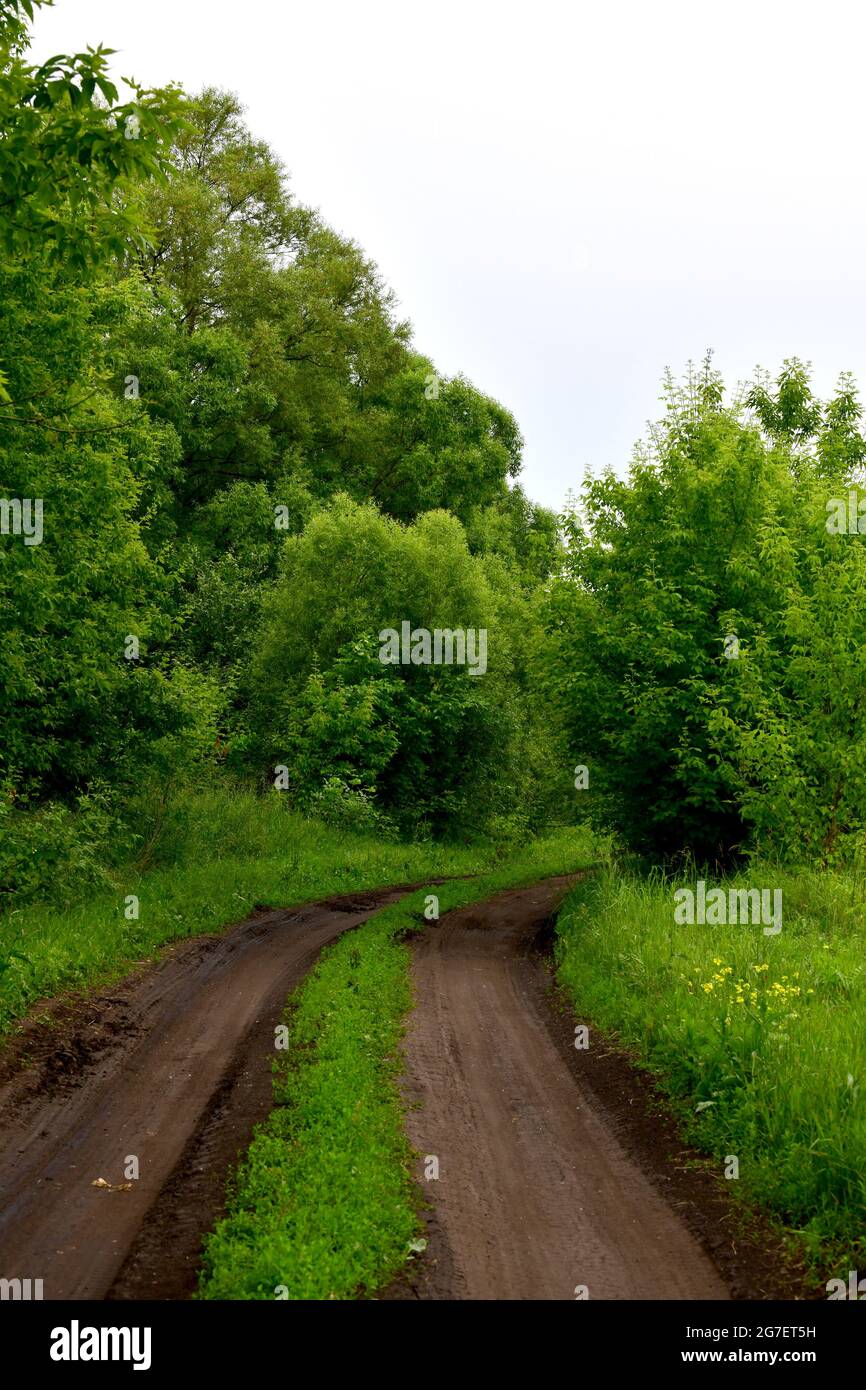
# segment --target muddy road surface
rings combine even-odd
[[[571,880],[550,880],[450,914],[424,931],[412,945],[416,1006],[407,1031],[404,1092],[410,1104],[408,1130],[425,1176],[438,1170],[438,1177],[422,1176],[423,1195],[432,1206],[427,1218],[429,1244],[410,1294],[393,1289],[391,1296],[430,1299],[727,1299],[730,1295],[721,1275],[659,1188],[626,1151],[592,1091],[581,1083],[573,1032],[551,1005],[550,980],[538,943]]]
[[[45,1299],[185,1298],[194,1291],[202,1238],[222,1210],[226,1175],[249,1142],[253,1126],[270,1112],[274,1033],[288,994],[314,964],[322,947],[407,891],[365,892],[285,911],[264,911],[222,935],[197,938],[169,948],[159,962],[118,985],[80,1000],[69,1014],[61,1004],[54,1028],[29,1024],[23,1042],[25,1067],[10,1066],[0,1090],[0,1277],[43,1279]],[[128,1183],[125,1173],[131,1156],[138,1160],[140,1177]]]

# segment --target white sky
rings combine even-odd
[[[812,361],[821,392],[846,368],[866,386],[866,284],[863,63],[866,9],[852,0],[728,0],[721,6],[694,0],[523,0],[306,0],[60,0],[36,20],[33,58],[102,42],[119,50],[114,71],[153,86],[174,78],[193,91],[208,83],[238,92],[250,124],[284,158],[296,194],[373,256],[415,328],[416,343],[446,375],[460,371],[515,412],[526,439],[524,485],[532,498],[558,508],[587,465],[623,469],[647,418],[657,415],[660,374],[712,349],[728,383],[795,354]]]

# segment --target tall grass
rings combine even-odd
[[[778,936],[765,936],[761,925],[677,925],[674,920],[674,890],[684,882],[611,871],[578,886],[564,905],[558,923],[557,970],[578,1011],[617,1036],[655,1072],[685,1118],[689,1135],[723,1162],[728,1155],[739,1157],[739,1191],[772,1209],[800,1237],[815,1260],[845,1270],[866,1260],[866,935],[862,876],[789,870],[756,864],[722,886],[780,888],[783,896],[783,929]]]

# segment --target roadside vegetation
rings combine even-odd
[[[845,1275],[866,1258],[866,1185],[862,1157],[866,1143],[866,929],[862,912],[863,878],[850,872],[785,869],[758,863],[725,881],[725,887],[773,882],[784,894],[784,926],[779,935],[767,936],[759,924],[676,925],[673,893],[688,878],[636,874],[618,865],[576,885],[558,917],[557,971],[578,1012],[618,1041],[653,1074],[660,1089],[673,1101],[687,1137],[716,1158],[720,1177],[738,1161],[729,1189],[745,1200],[760,1203],[797,1237],[799,1245],[821,1270]]]

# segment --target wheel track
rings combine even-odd
[[[274,1031],[290,992],[313,966],[321,948],[409,890],[404,887],[349,895],[286,911],[265,911],[221,935],[198,938],[170,948],[160,963],[82,1002],[72,1029],[48,1042],[35,1025],[29,1030],[43,1055],[40,1061],[12,1074],[0,1088],[0,1278],[43,1278],[45,1299],[183,1298],[195,1287],[202,1237],[221,1213],[226,1175],[249,1142],[254,1124],[270,1112]],[[138,1156],[141,1177],[122,1191],[126,1156]],[[101,1177],[115,1190],[91,1186]]]
[[[641,1167],[628,1155],[592,1092],[579,1082],[550,1023],[549,980],[534,944],[574,879],[554,879],[451,913],[412,943],[416,1003],[407,1032],[405,1091],[410,1141],[422,1157],[437,1157],[440,1177],[423,1184],[430,1203],[430,1248],[412,1292],[421,1299],[574,1299],[579,1286],[593,1299],[728,1299],[729,1290],[708,1256]]]

